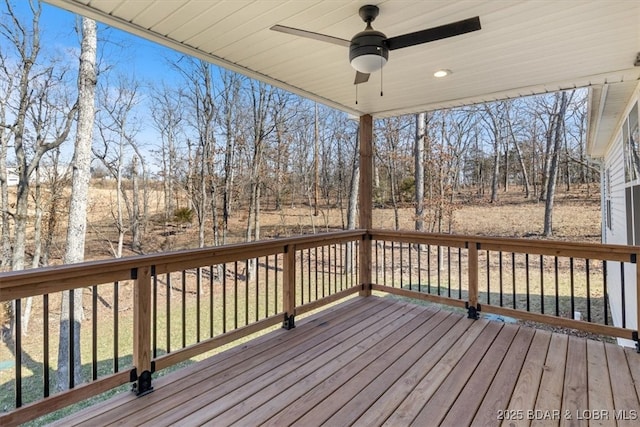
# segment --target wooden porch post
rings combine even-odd
[[[370,230],[372,227],[372,193],[373,181],[372,177],[373,157],[373,124],[371,115],[364,115],[360,117],[359,132],[360,154],[359,163],[360,171],[359,194],[359,229]],[[367,232],[359,246],[359,274],[361,287],[360,296],[369,296],[371,293],[372,273],[371,275],[372,254],[370,237]]]
[[[477,319],[479,318],[478,291],[478,246],[477,242],[468,242],[468,302],[467,306],[469,318]]]
[[[153,391],[151,383],[151,280],[152,273],[150,266],[146,266],[135,269],[132,275],[135,281],[134,285],[133,340],[133,361],[137,376],[137,382],[135,385],[136,394],[140,396]]]
[[[291,329],[295,327],[295,301],[296,295],[295,291],[296,286],[295,253],[296,250],[294,245],[287,245],[285,248],[283,263],[283,308],[284,312],[283,327],[285,329]]]

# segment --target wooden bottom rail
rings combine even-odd
[[[59,393],[30,404],[18,408],[4,415],[0,415],[0,425],[4,427],[16,426],[35,419],[71,405],[90,398],[119,386],[130,382],[130,370],[125,371],[101,378],[93,382],[81,385],[73,389]]]
[[[268,328],[282,323],[284,314],[282,312],[264,319],[207,340],[159,357],[154,359],[155,371],[163,369],[196,356],[244,337]]]
[[[534,313],[509,308],[490,305],[481,305],[481,313],[491,313],[545,324],[555,326],[579,330],[595,334],[628,339],[633,340],[633,331],[629,329],[625,329],[618,327],[598,324],[544,314]]]
[[[413,291],[399,288],[395,288],[383,285],[373,284],[372,286],[372,290],[380,291],[410,298],[442,304],[456,307],[465,308],[466,301],[435,295],[427,294],[416,291]]]
[[[549,325],[579,330],[594,334],[622,338],[632,340],[634,331],[613,326],[603,325],[549,315],[529,312],[509,308],[490,305],[481,305],[480,313],[489,313],[507,316],[523,320],[532,321]],[[382,285],[374,284],[371,289],[410,298],[432,302],[456,307],[465,308],[466,301],[412,291],[404,289],[390,287]]]
[[[348,289],[343,290],[326,297],[302,305],[295,308],[295,312],[296,316],[302,314],[303,314],[344,298],[357,293],[361,290],[361,286],[355,286]]]

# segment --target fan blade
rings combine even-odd
[[[479,30],[481,29],[480,21],[479,17],[475,17],[428,29],[386,39],[387,46],[389,50],[393,50],[412,46],[420,44],[434,41],[467,33]]]
[[[358,71],[356,71],[356,74],[354,84],[355,85],[367,82],[369,78],[370,74],[368,73],[362,73]]]
[[[275,25],[270,28],[271,30],[285,33],[301,37],[303,37],[321,41],[336,44],[348,48],[350,45],[350,41],[343,39],[327,35],[322,34],[299,29],[280,25]]]

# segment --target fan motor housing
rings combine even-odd
[[[387,37],[381,32],[374,30],[365,30],[355,35],[351,40],[349,52],[349,60],[352,61],[353,59],[363,55],[377,55],[382,56],[385,60],[388,60],[388,55],[389,51],[385,43]]]

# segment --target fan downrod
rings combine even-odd
[[[379,13],[379,9],[377,6],[373,5],[364,5],[366,6],[362,6],[359,10],[359,15],[363,20],[365,23],[369,24],[375,20]]]

